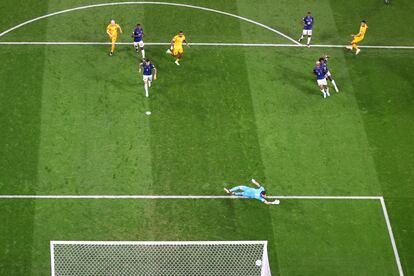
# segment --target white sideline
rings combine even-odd
[[[52,13],[42,16],[26,21],[0,33],[0,38],[6,34],[19,28],[42,19],[57,15],[74,11],[81,10],[98,7],[108,6],[123,5],[151,4],[156,5],[162,5],[183,7],[201,10],[220,14],[232,17],[248,22],[266,29],[283,37],[287,39],[295,44],[300,45],[296,40],[277,30],[266,25],[244,17],[226,12],[214,9],[192,5],[186,4],[175,3],[165,2],[154,2],[150,1],[142,2],[138,1],[136,2],[117,2],[96,4],[78,7],[64,10]]]
[[[201,42],[199,43],[195,42],[189,44],[192,46],[225,46],[248,47],[306,47],[306,45],[299,44],[285,44],[263,43],[227,43]],[[6,41],[4,42],[0,42],[0,45],[111,45],[111,42],[46,42],[24,41]],[[414,46],[384,45],[363,45],[359,48],[376,49],[414,49]],[[319,48],[344,48],[348,45],[346,45],[315,44],[310,47]],[[158,42],[146,42],[145,45],[152,46],[157,46],[170,45],[170,43]],[[133,42],[117,42],[116,45],[133,45]]]
[[[178,195],[0,195],[0,199],[243,199],[242,197],[232,196],[212,196],[190,195],[186,196]],[[282,199],[287,199],[334,200],[379,200],[381,204],[389,236],[393,250],[395,259],[400,276],[404,276],[404,275],[400,259],[393,232],[383,196],[269,196],[269,198]]]

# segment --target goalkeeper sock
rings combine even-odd
[[[141,51],[142,55],[142,59],[145,59],[145,51],[143,48]]]

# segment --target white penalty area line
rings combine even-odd
[[[0,195],[0,199],[246,199],[242,197],[232,196],[215,196],[189,195],[185,196],[181,195]],[[395,259],[400,276],[404,275],[400,259],[395,240],[386,206],[383,196],[269,196],[269,198],[276,199],[295,199],[318,200],[379,200],[382,208],[388,232],[395,258]]]
[[[0,199],[244,199],[244,197],[234,196],[224,196],[192,195],[186,195],[188,196],[180,195],[0,195]],[[315,199],[319,200],[323,199],[330,200],[380,200],[384,198],[381,196],[269,196],[269,198],[280,199]]]
[[[294,47],[299,48],[306,47],[306,45],[298,44],[285,44],[263,43],[231,43],[199,42],[190,43],[190,46],[224,46],[247,47]],[[0,42],[0,45],[111,45],[111,42],[46,42],[24,41],[6,41],[4,42]],[[359,46],[360,48],[373,49],[414,49],[414,46],[382,45],[366,45],[364,46]],[[349,45],[340,45],[320,44],[311,45],[311,48],[344,48]],[[161,42],[148,42],[144,45],[153,46],[169,46],[171,43]],[[133,42],[117,42],[116,45],[133,45]]]

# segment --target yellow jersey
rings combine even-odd
[[[117,24],[114,25],[110,24],[107,27],[107,32],[108,32],[113,36],[117,36],[118,30],[121,27]]]
[[[368,27],[366,23],[365,25],[360,27],[360,29],[358,37],[359,37],[363,38],[365,35],[366,31]]]
[[[181,36],[177,35],[175,36],[174,36],[173,40],[174,48],[182,48],[183,41],[187,40],[186,39],[184,35],[180,37]]]

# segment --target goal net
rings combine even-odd
[[[210,241],[160,242],[98,241],[50,241],[51,257],[51,276],[58,275],[188,275],[244,275],[271,276],[268,259],[267,248],[267,241]]]

